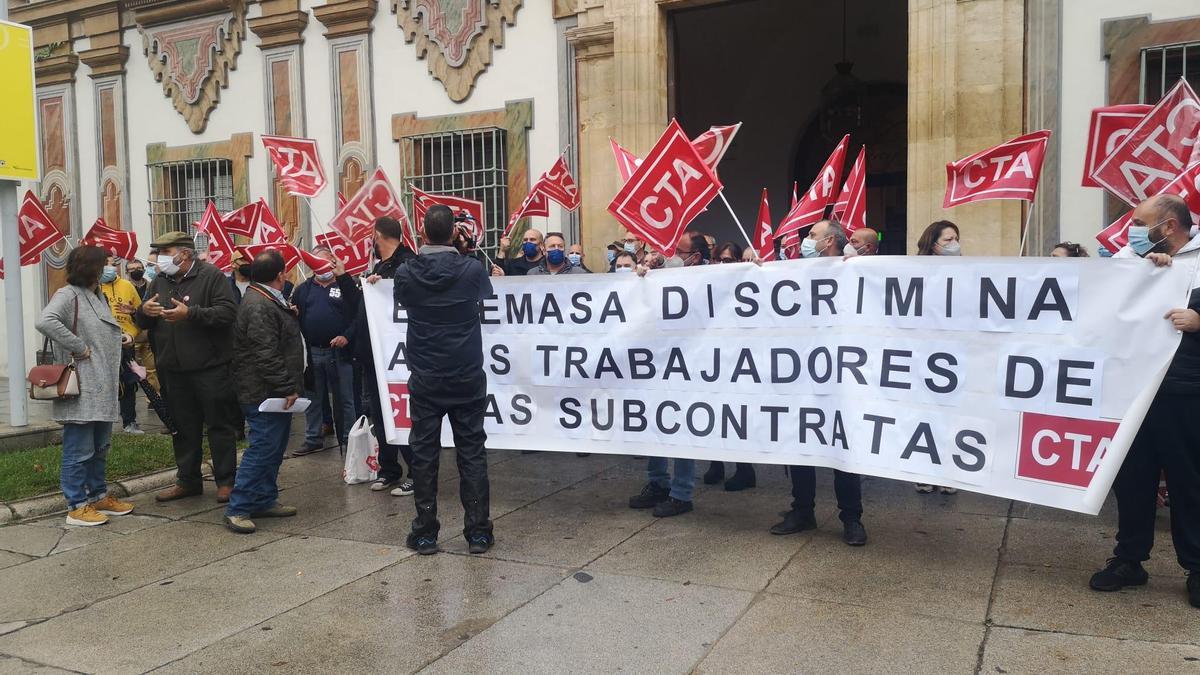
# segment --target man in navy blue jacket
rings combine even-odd
[[[465,511],[464,532],[471,553],[485,553],[494,542],[489,512],[489,488],[483,424],[487,390],[484,368],[480,318],[481,302],[493,293],[488,273],[478,259],[462,255],[452,244],[458,234],[450,208],[440,205],[431,207],[425,216],[424,231],[427,244],[421,247],[418,257],[397,269],[394,278],[394,299],[407,310],[408,323],[406,345],[410,377],[408,383],[411,426],[409,440],[412,451],[416,514],[405,545],[423,555],[437,553],[437,497],[441,420],[448,415],[455,440],[460,477],[460,497]]]

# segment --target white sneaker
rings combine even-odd
[[[128,434],[141,435],[145,433],[135,421],[123,427],[124,433]]]
[[[404,480],[395,488],[390,491],[391,495],[396,497],[409,496],[414,493],[414,487],[411,480]]]

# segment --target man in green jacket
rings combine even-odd
[[[155,261],[160,272],[151,283],[144,302],[135,315],[139,328],[148,329],[164,397],[178,430],[172,442],[178,469],[176,484],[155,496],[160,503],[203,493],[201,472],[203,431],[207,424],[218,503],[227,502],[232,489],[236,467],[237,400],[229,384],[233,344],[232,330],[237,308],[229,282],[220,269],[198,259],[192,237],[185,232],[168,232],[154,241],[151,248],[159,252]]]
[[[294,516],[296,508],[278,504],[278,471],[287,447],[292,419],[291,409],[303,390],[304,351],[299,322],[283,295],[285,263],[279,251],[270,250],[257,255],[251,263],[250,284],[245,291],[237,314],[234,351],[235,385],[239,402],[249,428],[247,448],[237,471],[236,482],[226,511],[225,522],[229,529],[238,533],[251,533],[257,530],[253,518]],[[261,412],[260,405],[269,399],[282,399],[284,412]]]

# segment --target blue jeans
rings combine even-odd
[[[668,458],[651,457],[648,461],[647,469],[649,482],[664,488],[670,488],[670,497],[683,501],[691,501],[695,483],[695,459],[674,458],[674,478],[668,470]]]
[[[324,446],[321,430],[323,424],[322,403],[331,393],[333,398],[332,408],[336,432],[342,445],[346,444],[349,430],[355,422],[354,383],[353,367],[349,352],[345,349],[308,347],[311,359],[314,384],[313,402],[306,412],[306,445]]]
[[[248,428],[248,446],[237,469],[234,486],[226,512],[226,516],[248,516],[268,509],[276,504],[278,496],[277,478],[282,459],[287,447],[292,419],[291,413],[263,413],[258,411],[258,405],[241,405]]]
[[[86,423],[63,423],[63,452],[60,476],[60,485],[70,509],[74,510],[88,503],[99,501],[107,495],[106,472],[106,462],[110,444],[112,422],[90,422]]]

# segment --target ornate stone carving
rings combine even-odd
[[[172,100],[175,108],[183,116],[192,132],[198,134],[204,131],[209,116],[219,101],[219,90],[228,86],[228,73],[235,68],[245,30],[245,6],[241,1],[231,2],[229,13],[150,28],[141,28],[145,53],[156,80],[162,83],[164,94]]]
[[[459,103],[468,97],[476,79],[490,65],[494,46],[504,46],[504,24],[514,25],[516,12],[522,5],[523,0],[393,0],[393,9],[408,42],[415,42],[418,57],[427,59],[429,73],[444,84],[449,97]]]

